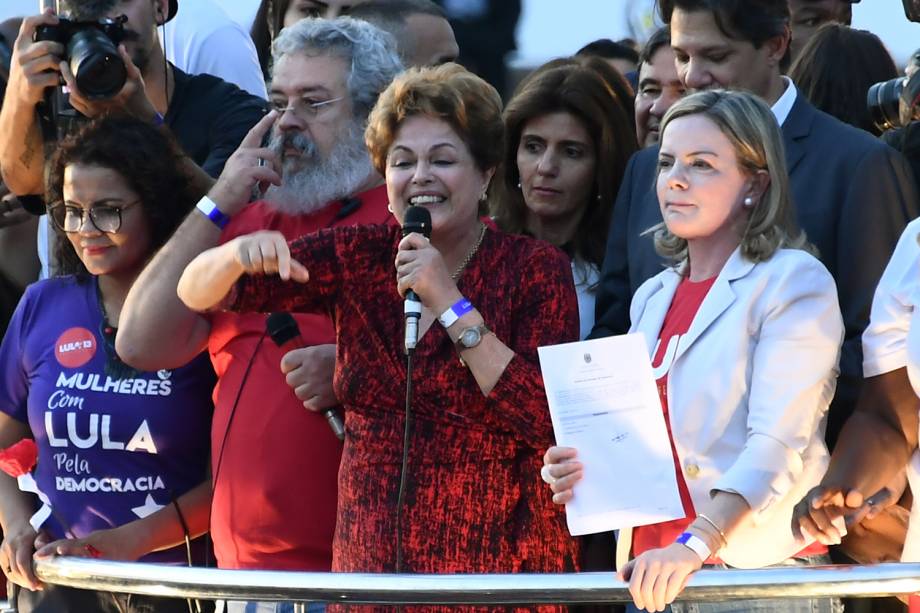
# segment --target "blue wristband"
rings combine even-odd
[[[230,220],[229,216],[220,211],[215,202],[206,195],[201,198],[195,207],[220,229],[224,229]]]
[[[675,542],[683,545],[690,549],[699,557],[701,562],[705,563],[712,553],[708,546],[703,540],[689,532],[684,532],[678,536]]]
[[[459,318],[473,310],[471,302],[464,297],[460,299],[438,317],[439,321],[444,328],[448,328],[456,322]]]

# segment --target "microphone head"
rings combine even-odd
[[[402,235],[406,236],[411,233],[414,232],[424,235],[428,239],[431,235],[431,218],[430,213],[424,206],[409,206],[406,211],[405,216],[404,223],[402,227]]]
[[[274,343],[280,347],[292,339],[300,335],[299,328],[296,321],[290,313],[284,312],[276,312],[268,315],[266,319],[266,331]]]

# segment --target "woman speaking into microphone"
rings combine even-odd
[[[477,572],[552,572],[576,569],[576,543],[565,534],[563,517],[534,476],[541,465],[541,450],[552,443],[552,431],[537,358],[536,348],[578,338],[577,306],[569,262],[563,253],[543,242],[493,231],[481,221],[488,186],[502,152],[501,99],[491,86],[454,63],[436,68],[407,71],[388,86],[371,115],[365,137],[376,169],[385,176],[391,210],[402,225],[411,206],[424,207],[431,215],[431,238],[413,232],[402,238],[399,227],[367,226],[325,230],[288,243],[277,233],[246,235],[202,254],[188,265],[179,283],[179,296],[191,309],[204,310],[327,312],[335,323],[337,338],[336,394],[346,410],[346,436],[339,478],[339,504],[333,558],[334,571],[438,573]],[[403,296],[412,289],[423,304],[414,359],[411,434],[404,443],[406,359],[403,343]],[[399,492],[405,443],[407,452],[405,492]]]

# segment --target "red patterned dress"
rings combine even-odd
[[[403,573],[489,573],[568,572],[577,570],[578,546],[566,529],[563,510],[551,503],[551,494],[539,476],[543,451],[554,442],[536,350],[538,346],[578,340],[578,320],[576,299],[569,262],[562,252],[538,240],[487,230],[481,246],[458,281],[458,288],[480,312],[489,328],[516,354],[488,397],[484,396],[470,372],[460,362],[447,332],[435,322],[419,341],[414,360],[414,402],[403,525]],[[333,548],[333,570],[343,572],[395,572],[397,502],[403,442],[406,363],[403,347],[403,300],[397,292],[394,262],[401,233],[398,227],[367,226],[330,229],[291,242],[292,256],[309,268],[310,280],[305,285],[282,281],[276,276],[243,277],[227,302],[234,311],[327,312],[334,320],[337,336],[336,394],[346,410],[347,435],[340,468],[337,525]],[[309,496],[309,475],[299,486]]]

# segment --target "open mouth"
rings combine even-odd
[[[410,205],[414,206],[438,204],[443,203],[446,199],[445,197],[436,195],[419,195],[410,197],[408,201]]]

